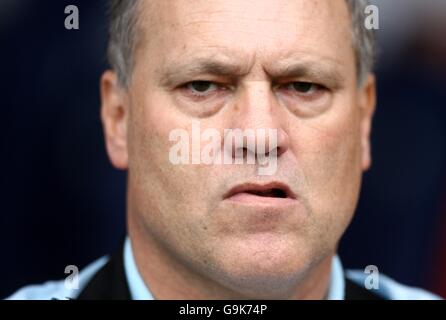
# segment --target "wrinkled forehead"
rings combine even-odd
[[[263,64],[274,64],[298,55],[303,59],[319,59],[339,64],[354,63],[354,51],[352,46],[350,16],[345,0],[216,0],[164,0],[152,2],[149,6],[148,2],[143,2],[139,12],[140,27],[142,34],[140,44],[142,51],[150,55],[150,59],[159,59],[158,64],[177,61],[189,57],[214,54],[241,61],[247,64],[259,61]]]

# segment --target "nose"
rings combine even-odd
[[[283,125],[285,116],[284,111],[279,104],[272,90],[269,82],[265,81],[252,81],[240,89],[230,111],[231,127],[243,131],[238,133],[243,135],[243,139],[239,139],[237,143],[231,143],[228,151],[235,160],[240,160],[253,155],[256,159],[267,157],[273,155],[278,158],[284,154],[289,148],[289,137]]]

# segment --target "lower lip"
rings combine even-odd
[[[296,203],[296,199],[289,198],[269,197],[261,196],[249,193],[238,193],[226,199],[230,201],[248,205],[259,205],[282,206],[287,206],[292,205]]]

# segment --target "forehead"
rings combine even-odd
[[[143,1],[139,14],[141,23],[142,39],[140,46],[150,55],[152,61],[158,60],[158,65],[187,57],[210,55],[219,55],[225,58],[239,60],[246,64],[260,61],[264,64],[277,63],[291,57],[299,56],[303,59],[319,59],[339,64],[353,63],[354,55],[351,39],[351,29],[349,12],[345,0],[173,0],[154,1],[149,5],[147,1]]]

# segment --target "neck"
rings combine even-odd
[[[128,230],[132,245],[133,254],[138,270],[146,285],[156,299],[167,299],[180,300],[187,299],[196,300],[207,299],[211,300],[230,299],[296,299],[300,300],[311,299],[322,299],[326,297],[330,280],[332,255],[327,256],[304,273],[300,279],[286,290],[279,293],[264,292],[254,293],[248,295],[226,287],[194,270],[180,260],[167,248],[149,234],[143,225],[128,218]]]

